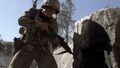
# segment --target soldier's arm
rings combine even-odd
[[[59,40],[56,36],[57,34],[58,36],[58,23],[54,20],[53,19],[49,26],[49,38],[53,45],[53,48],[55,48],[59,46],[59,42],[58,44]]]
[[[30,7],[29,11],[25,11],[25,14],[18,19],[18,22],[20,26],[25,26],[26,27],[34,23],[35,22],[35,18],[38,11],[37,9],[31,8]]]
[[[109,41],[105,46],[104,48],[107,52],[107,54],[110,54],[111,50],[112,52],[112,47]]]
[[[103,45],[104,50],[107,51],[107,52],[109,55],[112,50],[112,45],[110,44],[110,40],[108,36],[103,36],[105,37],[102,37],[95,39],[94,43],[95,41],[98,45],[99,44]]]
[[[19,18],[18,21],[19,25],[21,26],[25,26],[26,27],[34,23],[34,20],[29,18],[30,17],[24,16],[23,16]]]
[[[105,44],[104,48],[107,52],[109,55],[112,50],[112,45],[111,45],[109,36],[108,36],[107,32],[106,32],[103,37],[104,37],[103,42]]]

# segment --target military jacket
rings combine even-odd
[[[58,33],[58,24],[57,24],[56,20],[51,17],[51,18],[47,18],[47,17],[46,18],[44,14],[42,14],[41,10],[36,10],[36,9],[33,9],[32,11],[29,11],[25,13],[25,15],[21,16],[18,20],[19,24],[21,26],[25,27],[26,29],[25,31],[22,31],[22,32],[25,32],[26,35],[26,39],[24,40],[34,43],[34,42],[37,43],[38,42],[38,34],[42,37],[44,36],[44,39],[46,39],[46,37],[44,35],[48,36],[46,34],[46,32],[45,33],[43,32],[43,34],[39,28],[37,28],[35,26],[36,23],[47,23],[47,24],[50,24],[48,25],[49,28],[48,29],[50,28],[52,30],[54,31],[54,33],[56,33],[57,34]],[[38,22],[36,22],[35,18],[36,19],[36,15],[37,15],[37,13],[39,12],[39,15],[38,15],[37,20]],[[33,16],[32,14],[34,14]],[[38,31],[39,33],[37,33]],[[40,35],[43,35],[43,36]],[[53,38],[52,41],[53,41]],[[33,10],[35,10],[33,11]],[[49,31],[48,32],[49,33]],[[39,12],[40,11],[40,12]],[[44,28],[43,28],[44,29]],[[41,33],[42,33],[42,34]]]

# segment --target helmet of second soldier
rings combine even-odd
[[[56,12],[56,14],[59,13],[60,9],[60,2],[57,0],[44,0],[42,7],[43,8],[49,7],[53,8]]]

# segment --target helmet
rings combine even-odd
[[[26,10],[25,13],[26,15],[27,13],[34,17],[35,17],[38,11],[38,10],[34,8],[30,8],[27,12]]]
[[[59,13],[60,9],[60,2],[57,0],[44,0],[42,7],[43,8],[47,7],[51,7],[56,10],[56,13]]]

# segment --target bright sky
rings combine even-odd
[[[9,41],[13,41],[14,36],[15,37],[19,37],[19,34],[18,29],[19,31],[18,19],[24,12],[24,11],[28,10],[31,6],[31,1],[33,0],[1,0],[0,3],[0,10],[1,8],[0,13],[0,33],[2,37],[3,40]],[[85,16],[89,15],[90,13],[102,8],[107,7],[105,6],[114,7],[120,7],[120,0],[73,0],[75,7],[76,10],[74,11],[73,15],[73,19],[78,20]]]

